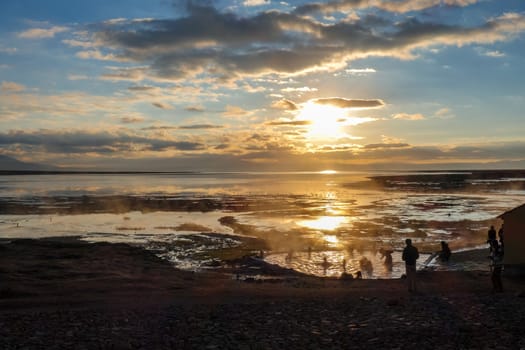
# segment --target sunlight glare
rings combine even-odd
[[[340,227],[340,226],[348,221],[347,217],[343,216],[322,216],[318,218],[313,220],[303,220],[296,223],[300,226],[312,229],[332,231]]]
[[[339,243],[339,239],[334,235],[324,235],[324,240],[328,243],[335,244]]]
[[[319,173],[324,175],[328,175],[337,174],[337,171],[335,170],[322,170],[324,171],[320,171]]]
[[[347,110],[333,106],[317,104],[313,102],[306,103],[297,117],[297,119],[309,121],[311,124],[309,125],[308,136],[313,139],[317,138],[321,139],[332,138],[339,138],[348,136],[342,129],[347,116]]]

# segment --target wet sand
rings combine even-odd
[[[123,244],[96,243],[90,244],[73,239],[4,241],[0,246],[0,348],[48,349],[52,348],[107,349],[171,348],[176,349],[222,349],[417,348],[506,348],[513,349],[525,347],[522,335],[525,328],[525,284],[524,279],[503,275],[504,293],[493,293],[489,271],[422,271],[418,273],[419,293],[409,294],[403,279],[377,280],[349,280],[309,277],[255,260],[234,264],[223,270],[197,273],[178,270],[149,251]],[[453,254],[455,261],[483,261],[486,257],[486,250]],[[264,280],[249,278],[242,282],[234,277],[254,269],[254,261],[269,277]]]

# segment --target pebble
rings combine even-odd
[[[525,348],[524,330],[525,318],[525,304],[519,296],[507,295],[495,301],[483,296],[455,297],[454,304],[435,298],[422,296],[400,308],[385,307],[387,300],[382,303],[355,300],[311,302],[288,300],[270,302],[256,301],[244,304],[231,303],[212,305],[168,305],[152,310],[144,308],[118,310],[114,309],[53,310],[36,312],[12,312],[0,309],[0,349],[253,349],[328,349],[405,348],[434,349],[437,345],[441,349],[473,348],[512,349]]]

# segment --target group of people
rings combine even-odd
[[[490,248],[490,255],[492,262],[491,266],[492,270],[492,280],[495,292],[502,291],[501,276],[504,247],[504,231],[503,224],[497,232],[493,225],[489,228],[487,242]],[[405,263],[407,284],[409,292],[417,292],[416,275],[416,263],[419,258],[419,251],[412,243],[412,239],[408,238],[405,241],[405,246],[402,253],[402,259]],[[441,262],[447,263],[450,260],[452,253],[446,241],[440,241],[441,250],[436,254]],[[384,261],[386,267],[392,267],[392,250],[379,249],[379,252]],[[368,259],[364,258],[360,261],[360,267],[365,270],[371,267],[371,263]],[[325,270],[330,265],[325,256],[322,264]],[[343,259],[343,275],[350,275],[346,273],[346,259]],[[287,261],[291,260],[293,252],[291,250],[287,256]],[[308,247],[308,255],[310,258],[312,248]],[[362,278],[360,270],[356,278]]]
[[[491,276],[494,292],[502,292],[503,288],[501,278],[501,274],[503,267],[504,243],[504,229],[502,224],[500,228],[497,232],[493,225],[489,227],[487,243],[489,244],[492,274]],[[416,279],[416,262],[419,257],[418,249],[412,245],[411,239],[405,239],[406,246],[403,251],[402,259],[405,263],[406,271],[406,275],[409,291],[413,292],[417,292]],[[439,258],[442,262],[448,262],[451,256],[451,251],[447,243],[443,241],[441,243],[441,250],[438,254]]]
[[[408,287],[409,292],[417,292],[416,275],[416,262],[419,257],[419,252],[417,248],[412,244],[412,240],[408,238],[405,241],[406,246],[405,247],[402,254],[402,260],[405,262],[406,276]],[[448,262],[452,254],[450,249],[448,245],[445,241],[441,241],[441,250],[438,254],[439,259],[443,262]]]

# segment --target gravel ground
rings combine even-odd
[[[0,312],[0,349],[9,349],[368,349],[525,349],[525,298],[514,295],[501,294],[464,298],[416,295],[411,297],[387,299],[362,297],[354,300],[337,300],[267,301],[248,303],[202,304],[184,305],[174,304],[152,308],[98,309],[57,309],[44,311]]]
[[[91,244],[75,241],[48,241],[22,240],[0,245],[0,350],[23,349],[292,349],[525,349],[525,282],[523,278],[504,278],[505,293],[492,294],[488,271],[458,272],[423,271],[418,274],[419,294],[408,294],[404,280],[344,280],[302,277],[298,276],[249,283],[238,281],[223,273],[191,273],[177,270],[148,251],[122,244]],[[484,252],[472,252],[455,258],[470,261],[484,260]]]

